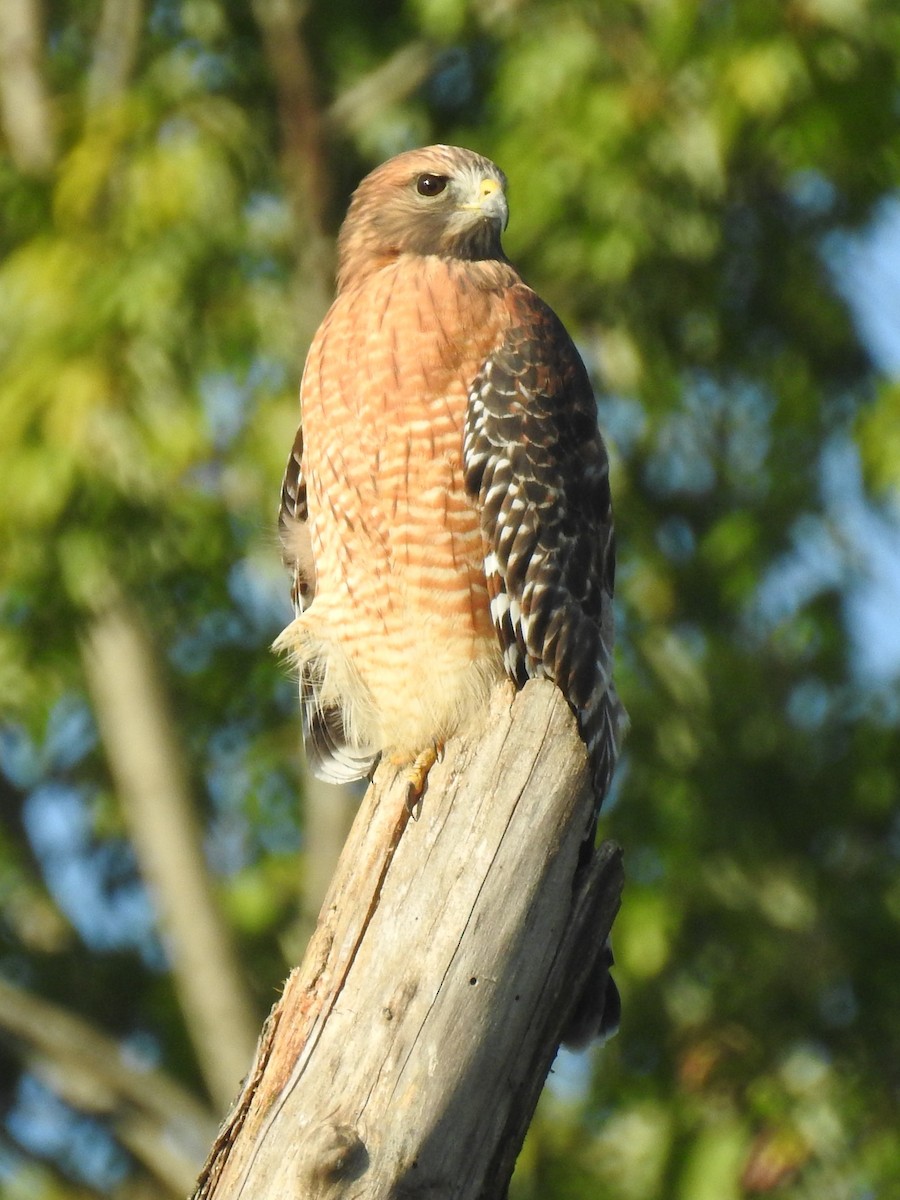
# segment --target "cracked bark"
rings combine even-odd
[[[459,1200],[502,1197],[569,1014],[591,972],[618,905],[622,876],[619,850],[609,842],[579,867],[579,852],[593,812],[584,751],[565,701],[551,684],[530,683],[512,704],[505,688],[495,695],[488,734],[476,743],[453,742],[433,770],[416,820],[406,811],[405,783],[388,764],[380,767],[354,824],[304,962],[292,973],[262,1032],[254,1068],[213,1146],[194,1200],[424,1197]]]

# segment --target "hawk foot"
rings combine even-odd
[[[414,818],[418,816],[418,808],[427,783],[428,773],[439,757],[443,750],[443,746],[432,744],[416,756],[410,764],[408,758],[392,755],[391,760],[396,766],[404,768],[404,773],[407,783],[407,807],[410,813]]]

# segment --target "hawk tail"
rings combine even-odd
[[[595,703],[576,711],[580,734],[587,748],[598,812],[607,794],[618,757],[619,749],[628,726],[628,716],[614,688],[611,684],[601,692]]]
[[[378,752],[367,748],[354,746],[346,729],[341,705],[322,705],[320,701],[324,671],[315,660],[308,661],[302,667],[300,687],[302,731],[308,767],[316,778],[331,784],[344,784],[367,777],[378,759]]]

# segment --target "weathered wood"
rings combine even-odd
[[[405,781],[387,764],[380,767],[353,826],[303,965],[292,973],[262,1035],[254,1068],[210,1155],[196,1193],[197,1200],[278,1200],[409,1197],[454,1200],[502,1197],[564,1026],[613,920],[622,883],[619,851],[608,843],[579,869],[579,854],[593,812],[584,751],[565,701],[551,684],[531,682],[512,704],[505,689],[494,698],[491,730],[477,745],[453,742],[432,772],[416,820],[407,812]]]

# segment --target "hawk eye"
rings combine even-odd
[[[421,195],[427,197],[437,196],[445,190],[449,179],[445,176],[427,173],[424,173],[418,176],[416,183],[417,192]]]

